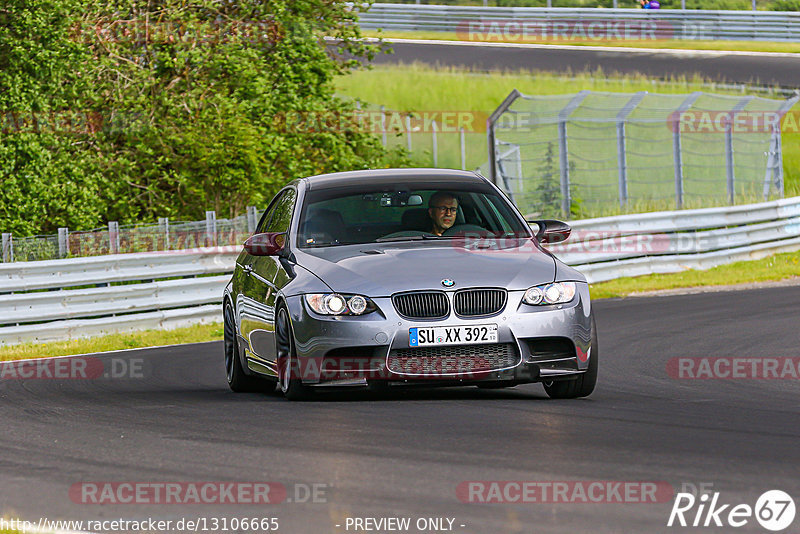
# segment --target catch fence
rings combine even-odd
[[[514,90],[490,117],[488,131],[490,153],[488,171],[494,182],[505,189],[524,213],[536,217],[567,217],[579,213],[643,212],[674,208],[722,206],[784,197],[782,127],[798,131],[800,118],[790,111],[800,97],[796,94],[782,101],[753,96],[716,95],[700,92],[684,95],[670,95],[641,92],[631,94],[583,91],[576,94],[545,96],[524,95]]]

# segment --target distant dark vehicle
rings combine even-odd
[[[584,397],[594,390],[598,368],[597,340],[586,278],[545,251],[539,243],[564,241],[571,231],[563,221],[537,221],[535,233],[512,203],[495,185],[476,173],[435,169],[401,169],[346,172],[291,181],[273,200],[237,260],[234,275],[223,293],[225,356],[228,383],[234,391],[266,390],[278,385],[289,400],[308,398],[315,390],[340,386],[368,386],[376,390],[410,385],[445,386],[475,385],[486,388],[510,387],[521,383],[542,382],[548,395],[555,398]]]

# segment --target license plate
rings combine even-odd
[[[496,324],[486,324],[482,325],[456,326],[426,327],[409,328],[409,347],[416,347],[438,345],[452,345],[497,343],[498,338],[497,334],[498,328]]]

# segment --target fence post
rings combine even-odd
[[[673,160],[675,183],[676,209],[682,209],[683,205],[684,189],[682,161],[681,119],[681,115],[688,110],[703,93],[701,92],[694,92],[686,98],[672,115],[673,147]]]
[[[164,235],[164,251],[169,250],[170,246],[170,237],[169,222],[169,218],[165,217],[158,217],[159,232]]]
[[[628,197],[628,193],[627,172],[625,128],[627,118],[630,114],[643,99],[647,92],[642,91],[635,94],[617,114],[617,137],[618,159],[618,190],[620,207],[624,207],[627,203]]]
[[[58,239],[59,257],[62,258],[66,257],[69,253],[69,239],[68,241],[69,233],[68,228],[62,227],[58,229]]]
[[[460,137],[461,159],[461,169],[466,171],[466,160],[465,137],[465,131],[462,126],[460,129]]]
[[[776,113],[776,117],[771,125],[771,138],[766,170],[763,193],[765,201],[768,200],[771,187],[773,183],[778,191],[779,198],[784,198],[783,167],[781,119],[800,99],[800,92],[796,92],[794,96],[787,98],[781,105]]]
[[[206,211],[206,246],[216,246],[217,242],[217,234],[216,215],[215,211]]]
[[[13,239],[11,233],[2,233],[2,261],[5,263],[14,262],[13,245]]]
[[[573,111],[579,107],[582,102],[591,91],[587,90],[582,90],[575,96],[571,100],[559,113],[558,131],[559,135],[559,159],[560,173],[561,199],[561,210],[564,217],[569,215],[571,207],[571,197],[569,171],[568,149],[566,124],[569,117]]]
[[[496,138],[495,129],[496,123],[500,118],[521,95],[517,89],[513,89],[500,105],[489,117],[486,122],[488,153],[489,178],[494,184],[498,185]]]
[[[382,143],[385,147],[388,141],[387,137],[386,124],[385,105],[380,105],[381,121],[382,139]]]
[[[258,223],[257,216],[257,210],[255,206],[247,206],[247,217],[248,233],[253,234],[255,231]]]
[[[435,119],[431,123],[432,130],[433,160],[433,166],[438,168],[438,153],[437,130],[437,125]]]
[[[405,118],[406,135],[407,149],[410,153],[412,149],[411,130],[411,119],[410,114],[407,114]]]
[[[741,99],[732,110],[729,115],[729,119],[725,129],[725,142],[726,164],[727,189],[729,204],[735,204],[735,175],[734,162],[732,126],[735,119],[735,114],[744,109],[749,102],[755,97],[749,96]]]
[[[119,226],[117,221],[108,221],[109,254],[118,254],[120,246],[119,230]]]

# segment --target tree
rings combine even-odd
[[[0,140],[0,178],[15,194],[0,198],[0,226],[15,233],[33,227],[39,219],[8,208],[9,199],[32,194],[35,206],[46,201],[43,191],[50,186],[73,193],[70,211],[57,206],[53,217],[39,227],[51,231],[58,225],[97,225],[107,220],[133,222],[162,216],[200,218],[207,208],[229,216],[243,212],[246,205],[264,205],[285,182],[309,174],[386,165],[388,156],[376,137],[355,127],[353,105],[334,96],[333,79],[359,65],[352,57],[371,57],[379,48],[358,39],[357,12],[338,0],[269,0],[262,2],[139,0],[124,2],[93,0],[81,5],[71,0],[12,0],[1,14],[9,29],[0,29],[0,67],[0,93],[4,107],[29,113],[86,116],[47,133],[11,131]],[[290,114],[334,117],[325,128],[305,129],[285,119]],[[19,176],[19,157],[32,151],[40,155],[23,180],[9,181],[12,173]],[[338,40],[338,53],[332,53],[325,36]]]

